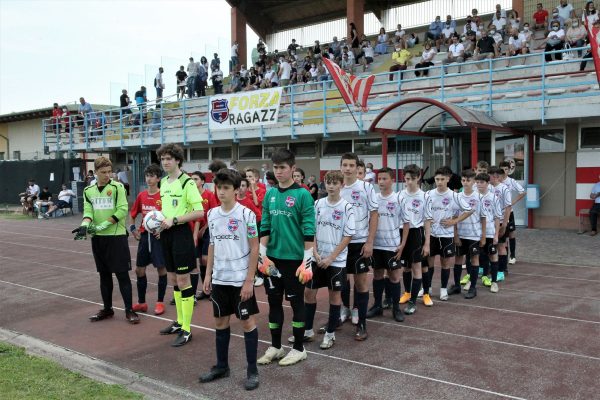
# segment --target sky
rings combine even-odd
[[[183,1],[139,0],[102,1],[86,0],[0,0],[0,115],[52,106],[54,102],[61,104],[75,104],[81,96],[92,104],[112,104],[116,106],[122,89],[128,89],[131,96],[143,83],[147,87],[150,100],[156,96],[152,84],[159,67],[163,66],[167,95],[175,92],[175,73],[181,64],[186,66],[191,55],[197,61],[203,54],[210,61],[214,52],[219,53],[224,73],[228,72],[227,64],[230,57],[231,39],[231,7],[223,0],[187,0]],[[249,50],[258,41],[258,37],[248,26],[247,37]]]

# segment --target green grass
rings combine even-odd
[[[141,394],[128,391],[123,386],[104,384],[70,371],[52,361],[26,354],[24,349],[0,342],[0,399],[113,399],[143,399]]]

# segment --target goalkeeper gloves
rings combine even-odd
[[[313,252],[313,248],[304,251],[304,259],[302,263],[298,268],[295,275],[299,278],[300,283],[305,284],[311,280],[313,276],[312,268],[314,263]]]
[[[266,276],[280,276],[279,272],[272,261],[267,257],[266,252],[266,247],[260,243],[259,249],[258,270]]]
[[[112,225],[109,221],[105,221],[97,225],[95,225],[95,232],[100,232],[106,229],[110,226]]]
[[[90,223],[89,221],[84,221],[81,226],[80,226],[71,231],[75,236],[74,235],[74,240],[85,240],[87,237],[88,227]]]

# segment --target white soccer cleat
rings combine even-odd
[[[282,366],[286,366],[293,365],[307,358],[307,353],[305,348],[303,351],[299,351],[295,349],[292,349],[284,358],[279,361],[279,365]]]
[[[350,309],[344,306],[343,306],[341,307],[340,316],[340,324],[342,324],[351,317]]]
[[[353,325],[357,325],[359,321],[359,315],[358,310],[357,308],[353,308],[351,312],[351,322]]]
[[[447,301],[449,297],[448,296],[448,292],[447,288],[440,288],[440,300],[443,301]]]
[[[468,291],[470,289],[471,283],[469,280],[463,287],[463,291]]]
[[[263,365],[269,364],[273,361],[276,360],[281,359],[285,356],[285,352],[283,348],[278,349],[272,346],[270,346],[266,351],[264,355],[260,358],[257,361],[258,364]]]
[[[424,292],[423,288],[421,288],[418,293],[418,297],[421,298],[419,297],[423,297]]]
[[[327,349],[332,348],[335,342],[335,333],[330,333],[326,332],[324,336],[322,343],[320,344],[320,348],[323,349]]]
[[[314,340],[314,336],[315,336],[314,330],[310,329],[312,330],[306,330],[303,338],[303,342],[311,342]],[[295,342],[295,338],[293,335],[288,338],[288,342],[291,344],[293,344]]]
[[[510,258],[509,262],[507,263],[511,265],[517,264],[516,263],[516,258]]]
[[[495,293],[496,293],[500,290],[499,289],[497,282],[492,282],[490,289],[490,292]]]

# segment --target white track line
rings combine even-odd
[[[20,235],[25,236],[42,238],[59,240],[72,242],[75,240],[72,238],[66,238],[54,236],[37,235],[24,233],[10,232],[9,236],[10,235]],[[136,245],[129,245],[127,246],[131,249],[132,248],[137,250],[138,246]]]
[[[510,395],[485,389],[480,388],[426,376],[399,370],[353,360],[341,357],[334,356],[308,350],[306,352],[313,355],[345,362],[370,368],[398,374],[411,377],[443,384],[450,386],[457,387],[491,395],[518,400],[526,400],[525,398]],[[103,304],[89,300],[50,291],[36,288],[11,282],[0,280],[1,283],[39,292],[96,305],[102,306]],[[163,317],[146,314],[140,314],[152,319],[167,321],[171,320]],[[214,329],[198,325],[190,324],[195,328],[207,331],[214,332]],[[231,333],[232,336],[239,338],[244,339],[243,335]],[[259,340],[259,342],[269,345],[272,344],[269,341]],[[123,311],[123,308],[117,307],[112,308]],[[291,347],[283,345],[283,347],[289,348]]]
[[[557,294],[553,292],[536,292],[529,290],[524,290],[507,288],[503,287],[501,291],[511,291],[530,294],[536,294],[544,296],[553,297],[563,297],[568,298],[581,299],[593,301],[600,301],[600,298],[588,297],[587,297],[572,295]]]
[[[600,357],[596,357],[575,353],[539,347],[535,346],[531,346],[510,342],[480,337],[449,332],[414,326],[371,319],[369,323],[394,326],[395,327],[422,331],[432,333],[457,337],[491,343],[517,347],[531,350],[554,353],[563,355],[600,361]],[[36,262],[29,262],[31,263],[69,270],[96,275],[93,271],[83,270],[74,268],[59,266],[51,264]],[[328,312],[320,311],[316,310],[318,314],[328,315]],[[263,304],[268,305],[268,302],[259,300],[257,298],[257,302]],[[157,286],[157,284],[153,282],[148,282],[149,285],[153,286]],[[291,309],[291,307],[283,303],[283,307]],[[9,257],[4,257],[0,256],[0,258],[12,259]],[[129,279],[134,283],[137,282],[133,279]],[[168,287],[173,288],[170,284]]]
[[[18,243],[12,242],[2,241],[2,244],[11,244],[19,246],[30,247],[37,248],[35,249],[53,250],[51,251],[65,252],[78,254],[82,254],[90,256],[94,255],[90,252],[85,252],[70,250],[66,250],[61,248],[57,248],[47,247],[37,245],[29,244]],[[132,261],[136,261],[136,258],[132,257],[131,258]],[[1,247],[0,250],[2,250]]]
[[[534,274],[530,274],[510,271],[509,274],[510,275],[528,276],[533,277],[546,278],[550,279],[571,280],[589,282],[596,282],[600,283],[600,280],[592,279],[579,278],[575,278],[559,276],[551,275],[553,276]],[[599,273],[600,272],[600,268],[598,268]]]

